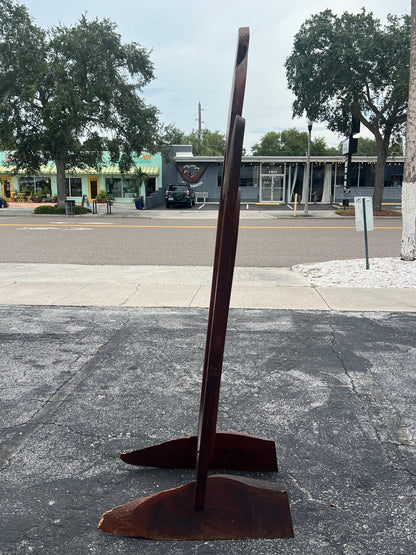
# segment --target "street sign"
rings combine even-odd
[[[364,209],[365,207],[366,230],[370,231],[374,230],[373,211],[373,205],[371,197],[354,197],[355,215],[356,231],[364,231]]]
[[[347,155],[349,150],[349,138],[347,138],[341,143],[342,145],[342,153],[343,155]]]

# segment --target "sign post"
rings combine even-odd
[[[355,197],[354,200],[355,209],[355,213],[356,231],[364,231],[365,246],[366,264],[366,268],[368,271],[369,267],[368,246],[367,231],[371,231],[374,230],[373,216],[373,212],[372,197]]]

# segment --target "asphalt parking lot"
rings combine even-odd
[[[191,481],[193,471],[127,467],[119,459],[120,452],[195,433],[196,429],[207,317],[207,309],[16,306],[1,306],[1,360],[2,376],[0,449],[2,516],[0,527],[0,553],[141,554],[223,553],[228,554],[410,554],[416,552],[416,460],[415,313],[342,312],[291,310],[231,310],[227,335],[218,429],[245,432],[276,440],[279,473],[249,473],[250,477],[284,483],[288,489],[295,534],[295,539],[188,542],[179,541],[159,542],[104,534],[96,529],[101,515],[116,505]]]

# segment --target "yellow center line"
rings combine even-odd
[[[80,224],[52,223],[0,223],[0,227],[40,227],[47,228],[66,227],[73,228],[87,227],[91,229],[98,228],[105,228],[109,229],[114,228],[140,228],[163,229],[216,229],[218,225],[152,225],[148,224],[144,225],[110,224],[100,224],[78,223]],[[239,229],[250,229],[254,230],[265,229],[303,229],[307,230],[316,229],[339,229],[343,230],[348,229],[355,229],[355,226],[243,226],[239,226]],[[374,226],[375,230],[391,229],[394,230],[401,230],[402,226]]]

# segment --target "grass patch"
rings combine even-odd
[[[401,217],[401,211],[396,210],[385,209],[378,211],[374,211],[373,214],[374,216],[395,217]],[[355,209],[353,208],[347,208],[346,210],[342,209],[336,210],[336,212],[335,213],[341,216],[355,216]]]
[[[56,205],[54,206],[48,205],[43,206],[39,206],[34,209],[34,214],[65,214],[65,206],[60,206]],[[75,215],[81,215],[91,213],[91,210],[85,207],[77,206],[76,204],[75,209]]]

